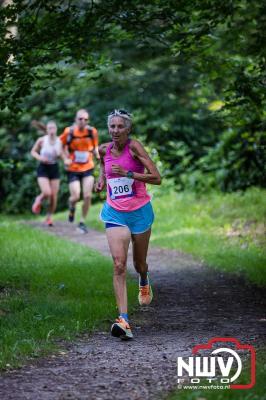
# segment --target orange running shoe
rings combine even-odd
[[[37,196],[35,199],[35,200],[32,206],[32,212],[35,214],[39,214],[41,210],[41,203],[40,196]]]
[[[148,284],[144,286],[141,286],[139,280],[139,289],[138,300],[140,305],[142,306],[149,305],[151,302],[153,298],[153,294],[151,285],[150,284],[148,274],[147,276]]]
[[[128,340],[133,339],[133,335],[130,327],[128,322],[123,318],[121,317],[117,317],[119,318],[115,320],[117,321],[112,325],[111,330],[111,335],[115,337],[119,337],[123,340]]]

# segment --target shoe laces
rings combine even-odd
[[[150,291],[149,285],[144,285],[146,286],[140,286],[139,290],[140,290],[141,295],[146,296],[148,296]]]
[[[122,323],[120,324],[126,325],[124,326],[128,329],[130,329],[130,327],[128,323],[124,318],[120,317],[119,316],[116,320],[117,323]]]

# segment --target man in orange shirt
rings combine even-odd
[[[98,160],[99,159],[98,144],[98,133],[95,127],[88,126],[89,118],[88,110],[82,109],[77,111],[74,125],[66,128],[60,137],[65,153],[71,161],[67,168],[68,180],[70,193],[69,204],[69,222],[73,222],[75,215],[75,207],[80,198],[81,188],[83,193],[83,197],[82,216],[78,227],[85,233],[89,232],[85,224],[85,219],[88,213],[90,205],[94,181],[93,173],[94,167],[94,154]]]

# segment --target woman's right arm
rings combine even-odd
[[[43,138],[39,138],[32,147],[31,152],[32,157],[33,157],[39,161],[44,163],[48,161],[45,157],[43,157],[39,154],[43,140]]]
[[[99,147],[100,165],[100,173],[97,183],[96,181],[95,190],[97,192],[101,192],[104,188],[106,184],[105,168],[104,161],[104,157],[106,153],[107,148],[109,144],[110,143],[105,143],[107,144],[103,144]]]

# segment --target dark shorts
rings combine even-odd
[[[68,180],[68,184],[69,183],[76,181],[80,181],[81,182],[83,178],[94,175],[93,174],[94,170],[92,167],[92,169],[85,171],[81,172],[77,172],[67,171]]]
[[[59,179],[60,177],[59,171],[59,167],[57,163],[55,164],[48,164],[40,163],[37,169],[37,177],[44,177],[49,179],[50,180]]]

